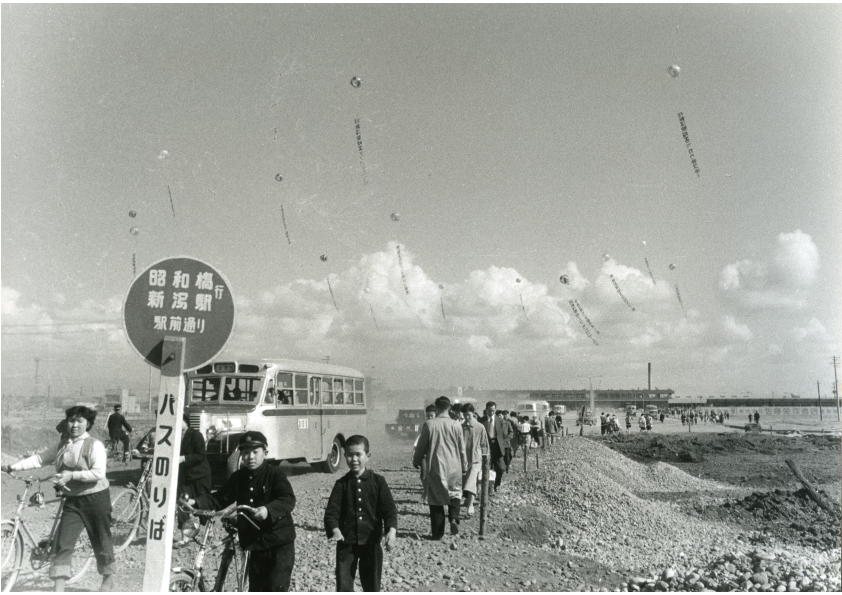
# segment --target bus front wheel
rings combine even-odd
[[[335,473],[340,467],[342,455],[342,445],[339,437],[336,437],[326,458],[320,465],[321,470],[326,473]]]

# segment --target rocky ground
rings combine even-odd
[[[530,452],[525,473],[522,458],[515,461],[500,490],[490,498],[486,536],[479,536],[479,515],[463,520],[459,535],[430,542],[427,509],[421,504],[418,473],[410,467],[411,443],[390,443],[372,431],[372,467],[388,479],[400,512],[399,545],[385,556],[384,591],[587,591],[644,590],[835,591],[840,589],[839,513],[842,472],[839,436],[789,438],[745,433],[740,429],[715,426],[686,435],[678,422],[669,419],[651,435],[632,434],[603,439],[594,428],[586,428],[586,437],[571,436],[544,452]],[[322,533],[322,513],[335,476],[315,472],[305,465],[284,466],[296,491],[297,557],[292,586],[299,591],[333,591],[332,550]],[[140,540],[120,554],[116,590],[139,591],[144,564],[144,541]],[[815,506],[784,464],[785,457],[797,461],[807,477],[836,508],[830,515]],[[44,574],[25,571],[14,590],[45,590],[51,585]],[[3,477],[3,518],[14,505],[14,493],[21,485]],[[139,470],[114,463],[109,473],[116,486],[130,480]],[[42,533],[48,531],[49,510],[28,509],[26,513]],[[89,572],[78,585],[69,585],[67,590],[92,590],[99,584],[96,572]],[[196,549],[192,546],[175,551],[173,565],[190,565]],[[210,552],[204,565],[213,574],[218,552]]]

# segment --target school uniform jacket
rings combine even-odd
[[[266,520],[256,522],[260,530],[256,529],[246,519],[238,518],[238,531],[241,547],[256,551],[272,550],[294,541],[296,535],[291,513],[295,506],[296,500],[292,487],[281,468],[264,463],[253,472],[244,467],[234,472],[225,484],[217,492],[196,498],[197,508],[220,510],[235,502],[239,505],[247,505],[254,508],[265,506],[269,512]]]
[[[385,531],[397,528],[398,516],[396,506],[385,478],[367,469],[357,478],[350,472],[337,480],[334,486],[324,513],[324,522],[326,534],[330,538],[337,527],[341,531],[346,545],[369,545],[379,543]]]

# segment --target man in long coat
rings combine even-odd
[[[428,473],[425,487],[430,511],[432,538],[437,541],[443,537],[445,529],[445,518],[444,507],[449,506],[448,514],[451,535],[457,535],[458,531],[463,474],[467,471],[467,460],[462,425],[449,417],[450,401],[445,395],[435,400],[436,417],[425,422],[414,452],[413,466],[418,469],[426,455],[428,463]]]

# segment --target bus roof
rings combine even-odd
[[[226,359],[212,362],[208,366],[214,366],[219,363],[232,363],[236,361],[238,367],[244,365],[249,365],[256,366],[261,372],[265,369],[271,367],[276,366],[284,371],[297,372],[320,375],[330,375],[343,376],[363,379],[364,375],[360,372],[352,368],[330,364],[290,359],[256,359],[242,360]],[[199,369],[190,373],[192,375],[199,374]]]

